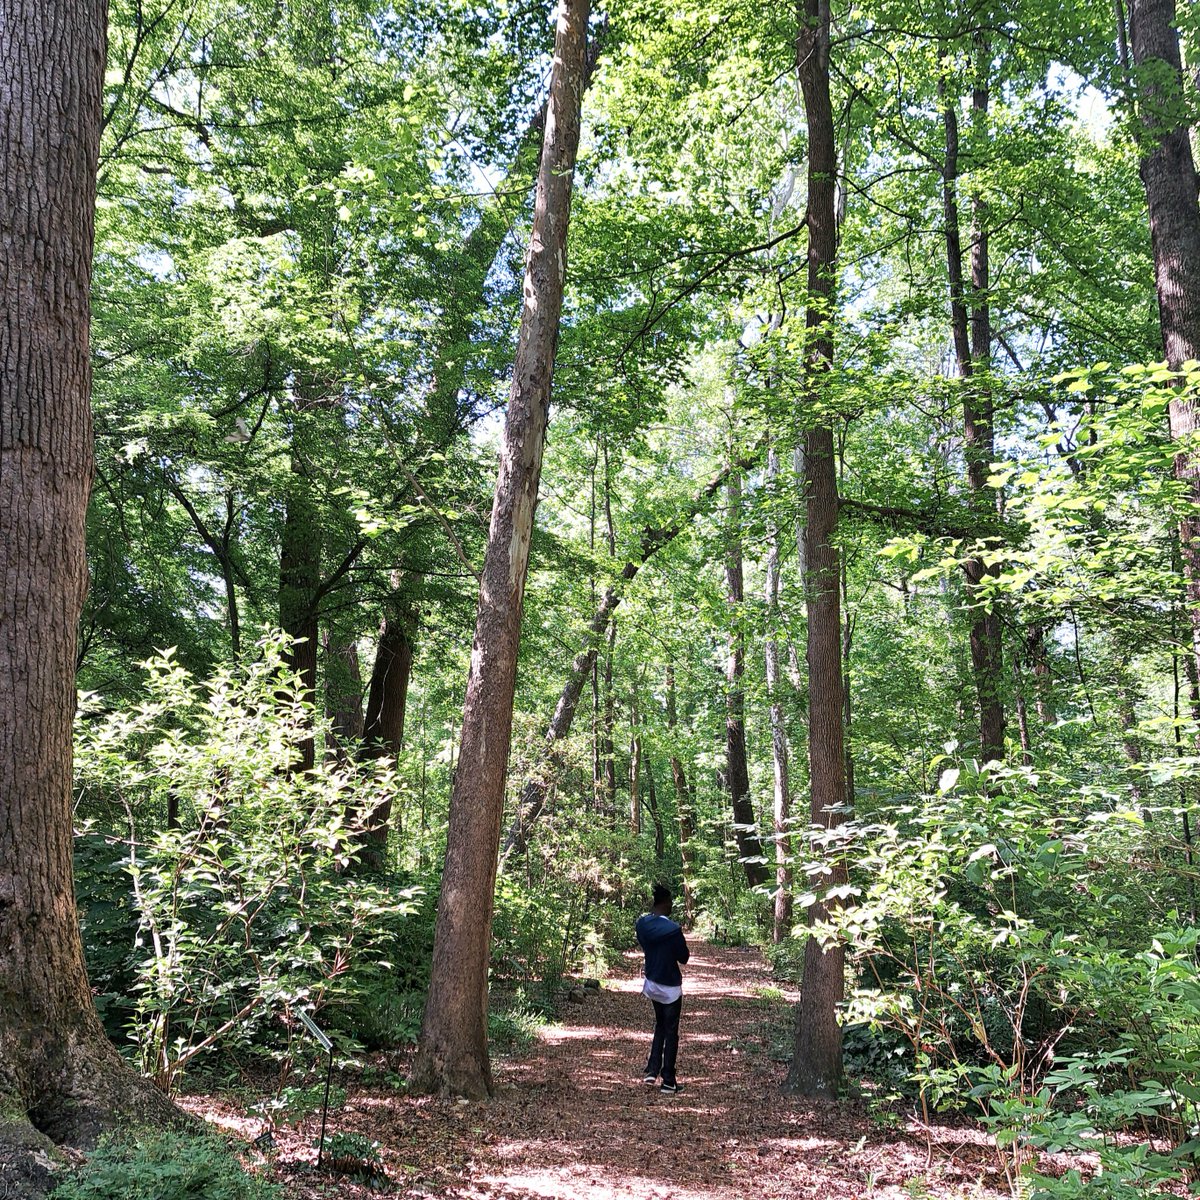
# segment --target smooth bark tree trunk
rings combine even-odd
[[[1186,361],[1200,359],[1200,221],[1195,164],[1181,94],[1184,85],[1175,0],[1130,0],[1130,41],[1133,59],[1139,73],[1139,114],[1142,133],[1141,175],[1146,192],[1164,350],[1168,365],[1177,369]],[[1193,659],[1200,665],[1200,515],[1200,457],[1190,445],[1200,428],[1200,416],[1194,396],[1182,394],[1171,400],[1169,414],[1171,438],[1188,445],[1175,456],[1175,477],[1186,485],[1195,512],[1180,519],[1179,537],[1189,602]]]
[[[106,5],[95,0],[8,0],[0,13],[0,127],[7,130],[0,196],[0,288],[5,312],[0,327],[0,696],[0,1002],[0,1195],[40,1196],[48,1186],[58,1144],[87,1146],[118,1120],[162,1121],[178,1114],[163,1096],[129,1070],[103,1034],[89,990],[73,889],[72,737],[77,629],[87,585],[83,527],[93,470],[90,408],[89,297],[102,81],[105,61]]]
[[[806,499],[805,560],[808,613],[807,654],[809,682],[809,752],[812,826],[827,831],[845,820],[846,790],[843,733],[841,590],[839,551],[834,540],[838,510],[837,465],[833,429],[822,422],[806,430],[804,440]],[[833,315],[837,237],[835,203],[837,163],[830,89],[830,13],[827,0],[797,0],[797,64],[808,130],[808,249],[805,371],[807,392],[815,410],[827,387],[833,356]],[[801,998],[797,1005],[793,1056],[785,1090],[808,1097],[831,1099],[837,1095],[842,1075],[842,1036],[836,1013],[844,995],[845,951],[839,943],[826,948],[811,934],[806,941]],[[825,885],[837,886],[847,879],[844,858],[834,851]],[[808,909],[810,924],[826,919],[828,902],[819,900]]]
[[[483,575],[464,713],[459,762],[451,795],[447,851],[438,908],[430,986],[410,1084],[416,1089],[480,1099],[492,1094],[487,1034],[488,976],[495,881],[511,730],[521,618],[563,296],[568,222],[579,131],[589,8],[588,0],[564,0],[559,8],[548,112],[523,290],[524,300]]]
[[[764,646],[766,684],[770,711],[774,784],[773,797],[773,832],[775,867],[775,894],[773,908],[773,940],[777,945],[789,937],[792,921],[792,865],[791,861],[789,767],[790,752],[786,725],[778,632],[781,621],[779,601],[780,575],[780,532],[776,520],[768,517],[765,593],[767,624]],[[767,478],[769,495],[774,496],[777,492],[780,475],[778,455],[773,447],[768,452]]]
[[[741,530],[741,481],[738,473],[732,473],[726,486],[728,504],[725,573],[726,593],[731,623],[726,670],[726,785],[729,795],[734,838],[747,883],[752,887],[761,886],[767,878],[762,845],[757,832],[757,820],[750,794],[745,728],[745,702],[744,683],[745,657],[743,625],[744,581]]]

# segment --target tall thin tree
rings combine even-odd
[[[562,0],[558,12],[549,104],[523,289],[524,301],[481,587],[464,712],[459,761],[451,797],[447,851],[438,909],[430,987],[411,1082],[418,1089],[481,1099],[492,1091],[487,1035],[488,975],[495,880],[511,729],[521,618],[565,280],[566,245],[585,70],[589,0]]]
[[[834,351],[832,317],[836,288],[836,145],[830,91],[830,0],[797,0],[797,66],[805,109],[809,149],[807,223],[809,236],[806,309],[805,388],[812,409],[804,435],[806,518],[804,540],[808,618],[810,817],[813,827],[828,831],[844,821],[846,790],[843,732],[843,693],[839,550],[834,538],[838,513],[837,455],[833,429],[824,403]],[[838,944],[826,948],[811,934],[805,945],[802,994],[797,1007],[793,1058],[785,1088],[802,1096],[835,1098],[841,1079],[841,1032],[836,1013],[844,993],[844,949]],[[831,887],[845,881],[844,859],[834,853],[826,883]],[[827,903],[819,901],[808,909],[810,923],[822,921]]]

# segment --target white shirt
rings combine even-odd
[[[678,985],[672,986],[663,985],[648,979],[643,980],[642,994],[651,1000],[666,1004],[670,1004],[680,1000],[682,993],[682,987]]]

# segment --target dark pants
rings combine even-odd
[[[676,1085],[676,1062],[678,1046],[678,1033],[682,1002],[681,998],[670,1004],[652,1000],[655,1016],[655,1026],[651,1048],[644,1071],[645,1075],[656,1076],[661,1074],[664,1084]]]

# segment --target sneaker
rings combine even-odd
[[[671,1083],[663,1082],[659,1088],[660,1092],[668,1094],[674,1094],[684,1089],[682,1085],[677,1083]]]
[[[648,1073],[643,1076],[642,1083],[648,1086],[654,1086],[657,1081],[657,1076]]]

